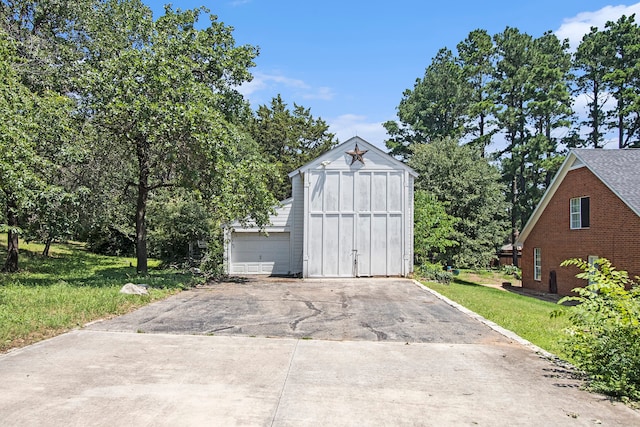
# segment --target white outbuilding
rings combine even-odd
[[[232,224],[226,229],[225,254],[226,271],[232,275],[267,274],[312,277],[406,276],[413,271],[413,188],[417,172],[361,138],[355,136],[289,174],[292,184],[292,197],[283,201],[271,217],[271,224],[262,230],[256,227],[242,227],[238,221]]]

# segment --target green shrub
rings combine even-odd
[[[511,265],[505,265],[501,268],[503,272],[506,275],[512,276],[518,279],[522,278],[521,274],[521,270],[517,266]]]
[[[568,336],[564,342],[565,350],[577,367],[583,370],[589,375],[591,389],[624,399],[640,400],[640,287],[630,279],[626,271],[617,271],[607,259],[602,258],[591,264],[580,259],[573,259],[563,262],[562,266],[575,265],[583,271],[575,276],[589,281],[587,286],[573,290],[577,295],[561,299],[559,303],[572,301],[580,303],[568,309],[572,326],[567,330]]]
[[[223,234],[220,232],[209,240],[207,251],[200,264],[200,268],[204,274],[205,278],[209,280],[218,280],[226,276],[224,269],[224,239]]]
[[[439,264],[435,263],[424,263],[421,265],[416,267],[416,274],[420,277],[427,280],[434,281],[440,283],[449,284],[453,278],[452,272],[444,270],[443,266]]]
[[[446,204],[438,201],[434,195],[422,190],[416,190],[414,196],[414,241],[415,262],[420,265],[432,261],[443,261],[446,257],[447,248],[451,248],[460,245],[459,241],[463,236],[455,231],[454,226],[460,220],[446,213]]]
[[[217,228],[199,194],[176,190],[172,193],[160,192],[148,201],[148,246],[149,256],[160,259],[166,262],[182,263],[188,265],[198,264],[202,255],[197,245],[197,241],[208,241]]]

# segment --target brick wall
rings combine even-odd
[[[581,258],[585,260],[591,255],[609,259],[618,270],[626,270],[632,278],[640,275],[640,218],[610,190],[586,167],[569,171],[524,243],[521,265],[523,275],[522,282],[524,287],[541,291],[548,292],[550,272],[555,269],[559,294],[568,296],[573,288],[585,285],[585,280],[574,278],[579,271],[576,267],[559,267],[562,261],[572,258]],[[576,197],[590,197],[590,228],[570,230],[570,199]],[[541,248],[542,273],[540,281],[534,281],[534,248]]]

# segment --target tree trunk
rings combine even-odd
[[[518,200],[517,174],[514,173],[512,184],[512,196],[511,219],[511,234],[512,256],[512,264],[517,267],[519,263],[517,247],[516,242],[518,237],[517,218],[517,212],[516,208]]]
[[[485,114],[481,112],[480,116],[479,127],[479,137],[481,140],[481,157],[485,159],[486,152],[485,154],[487,143],[484,134],[485,134],[484,130],[485,126]]]
[[[624,112],[623,114],[624,106],[624,102],[622,98],[623,94],[621,89],[619,93],[620,98],[618,100],[618,131],[619,149],[625,148],[624,137]]]
[[[18,271],[19,247],[18,216],[17,218],[17,203],[15,199],[11,194],[7,194],[7,210],[6,214],[7,218],[7,222],[9,227],[7,243],[7,257],[2,271],[11,273]]]
[[[136,210],[136,246],[137,268],[137,273],[145,275],[148,273],[147,251],[146,232],[146,206],[149,191],[148,184],[149,173],[148,156],[146,149],[145,142],[138,142],[137,150],[137,154],[139,166],[138,189],[137,205]]]
[[[146,204],[148,196],[148,192],[146,188],[139,188],[138,193],[136,215],[136,245],[137,267],[137,274],[147,274],[148,270],[147,253],[146,230]]]
[[[598,81],[594,80],[593,89],[593,107],[591,112],[592,118],[592,124],[593,130],[591,140],[592,138],[592,144],[594,149],[601,148],[599,147],[600,137],[600,111],[599,98],[600,94]]]
[[[52,238],[50,237],[49,236],[46,240],[44,249],[42,253],[43,256],[47,257],[49,256],[49,252],[52,241]]]

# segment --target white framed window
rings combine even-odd
[[[576,229],[589,228],[590,224],[590,197],[579,197],[570,199],[570,229]]]
[[[541,248],[534,248],[534,280],[539,281],[541,281],[542,272],[541,253]]]

